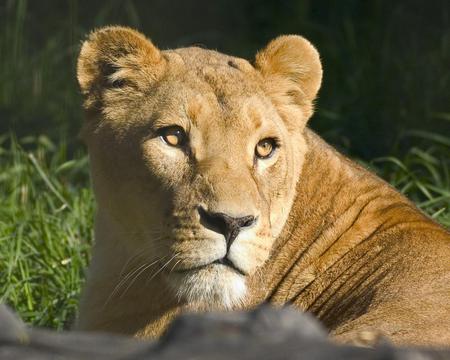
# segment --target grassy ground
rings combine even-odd
[[[89,254],[89,246],[92,236],[93,208],[94,204],[87,173],[87,157],[83,154],[76,153],[69,159],[67,155],[67,146],[62,143],[57,146],[45,137],[21,139],[20,144],[11,136],[5,136],[0,139],[0,220],[0,303],[5,302],[15,308],[26,322],[35,325],[60,329],[73,319],[77,305],[78,296]]]
[[[74,318],[80,289],[89,257],[89,247],[92,240],[92,227],[94,204],[87,169],[87,158],[83,150],[68,155],[67,145],[63,142],[55,145],[46,137],[16,139],[11,135],[0,137],[0,257],[0,302],[6,302],[16,309],[27,323],[59,329],[66,327]],[[428,133],[411,133],[410,136],[420,136],[422,147],[414,147],[401,159],[391,157],[379,158],[367,164],[417,203],[419,207],[446,226],[450,228],[450,138]]]

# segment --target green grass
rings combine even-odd
[[[44,326],[57,329],[65,328],[74,319],[79,294],[89,256],[89,249],[92,238],[94,202],[89,181],[85,151],[81,150],[69,155],[67,146],[64,141],[56,145],[44,136],[23,138],[17,141],[13,135],[0,137],[0,257],[0,301],[10,304],[27,323],[37,326]],[[428,133],[410,133],[410,137],[420,135],[422,146],[413,148],[401,159],[390,157],[375,159],[370,164],[376,171],[412,199],[426,212],[446,226],[450,228],[450,138]]]
[[[416,139],[416,142],[422,144],[422,146],[417,145],[410,148],[402,159],[392,156],[378,158],[371,161],[372,169],[416,203],[418,207],[448,228],[450,228],[450,137],[423,131],[408,131],[404,137]]]
[[[87,175],[87,157],[81,153],[74,154],[69,160],[67,153],[67,146],[63,143],[56,146],[46,137],[20,139],[20,144],[11,136],[5,136],[0,139],[0,229],[0,303],[5,302],[14,308],[27,323],[34,325],[62,329],[74,318],[80,288],[89,256],[89,246],[92,238],[93,224],[93,209],[94,203]]]

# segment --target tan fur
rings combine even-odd
[[[312,312],[325,324],[336,341],[359,343],[384,336],[399,344],[450,344],[450,234],[418,210],[413,204],[383,181],[341,155],[306,127],[321,80],[322,70],[317,52],[309,42],[298,36],[281,36],[256,55],[254,66],[244,60],[198,48],[161,51],[142,35],[128,28],[110,27],[93,32],[83,45],[78,64],[78,79],[85,98],[86,122],[82,133],[90,151],[92,175],[98,207],[96,218],[96,240],[87,282],[81,303],[78,328],[133,334],[140,337],[158,337],[179,312],[250,308],[264,302],[276,305],[293,304],[300,309]],[[253,215],[258,217],[256,225],[241,232],[229,250],[228,258],[245,276],[225,265],[210,263],[226,254],[225,240],[221,234],[206,228],[199,221],[198,205],[236,217]],[[170,147],[161,140],[157,129],[172,125],[182,126],[190,138],[186,149]],[[254,149],[259,140],[276,136],[281,144],[272,158],[255,160]]]

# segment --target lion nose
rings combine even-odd
[[[210,212],[206,210],[202,207],[199,207],[198,210],[200,217],[200,223],[207,228],[211,230],[219,233],[224,235],[227,245],[227,252],[234,241],[237,237],[242,228],[248,227],[254,224],[256,220],[256,217],[252,215],[241,217],[233,217],[228,215],[224,213]]]

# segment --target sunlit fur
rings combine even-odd
[[[450,291],[450,245],[448,232],[426,217],[405,198],[381,180],[338,153],[306,127],[321,81],[322,71],[318,53],[308,41],[299,36],[282,36],[272,41],[256,55],[254,62],[195,47],[161,51],[141,34],[128,28],[108,27],[93,32],[83,44],[78,63],[78,78],[85,101],[86,119],[82,134],[90,153],[92,178],[98,207],[92,260],[80,307],[78,328],[120,332],[143,337],[160,337],[174,316],[183,311],[198,311],[244,309],[266,302],[281,305],[288,303],[317,314],[338,341],[356,342],[361,331],[380,333],[398,343],[450,343],[450,312],[448,298]],[[213,212],[225,213],[233,217],[256,216],[256,224],[242,230],[227,252],[224,235],[203,226],[199,214],[199,206]],[[170,146],[160,135],[160,128],[179,125],[187,134],[189,141],[184,148]],[[276,138],[279,146],[271,158],[255,158],[255,145],[264,138]],[[236,268],[213,262],[226,256]]]

